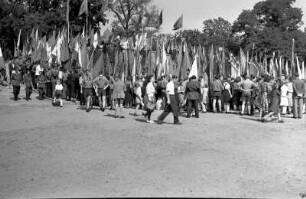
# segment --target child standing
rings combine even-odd
[[[63,85],[61,84],[61,80],[57,80],[57,84],[55,85],[55,89],[53,95],[54,96],[53,103],[55,104],[58,99],[60,103],[60,107],[64,106],[63,105],[62,99],[63,89]]]
[[[123,103],[125,98],[126,86],[124,82],[120,80],[119,75],[120,74],[116,74],[115,77],[115,82],[113,84],[113,98],[115,102],[115,117],[118,118],[126,118],[123,115]]]
[[[136,106],[134,116],[141,116],[138,113],[138,111],[140,107],[140,105],[143,106],[142,91],[142,89],[139,83],[136,83],[135,86],[135,100]]]
[[[207,108],[208,96],[208,86],[206,83],[202,89],[202,100],[201,104],[202,108],[202,112],[205,113],[207,112]]]
[[[288,103],[288,96],[287,98],[288,90],[288,85],[287,87],[288,82],[285,80],[284,79],[283,84],[281,87],[281,98],[280,105],[282,109],[282,113],[280,114],[285,115],[286,115],[287,111]]]

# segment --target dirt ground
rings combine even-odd
[[[87,113],[72,103],[64,102],[64,108],[52,107],[49,100],[39,101],[32,95],[32,100],[28,102],[23,99],[16,102],[10,99],[12,90],[0,86],[0,198],[105,197],[231,197],[274,198],[300,198],[306,191],[306,119],[296,120],[284,117],[285,123],[259,123],[254,117],[220,114],[201,114],[199,119],[181,117],[182,126],[176,126],[172,125],[173,116],[169,115],[166,120],[166,124],[161,125],[144,123],[144,118],[131,116],[134,110],[130,109],[125,110],[126,119],[116,119],[112,117],[113,111],[107,110],[103,113],[97,109]],[[156,111],[151,118],[155,119],[162,112]],[[24,97],[23,89],[20,98]]]

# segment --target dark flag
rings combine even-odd
[[[158,26],[156,27],[160,27],[162,25],[163,21],[163,12],[162,10],[159,16],[158,22]]]
[[[180,17],[175,23],[173,27],[173,30],[177,30],[183,27],[183,15],[180,16]]]

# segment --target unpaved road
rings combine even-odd
[[[145,196],[160,197],[249,197],[272,198],[300,198],[306,191],[306,119],[300,120],[285,118],[285,124],[273,123],[261,123],[254,120],[256,118],[234,115],[212,114],[202,114],[199,119],[194,119],[181,118],[183,126],[172,126],[172,114],[166,120],[167,124],[161,125],[144,123],[142,117],[135,117],[129,114],[134,112],[131,108],[125,111],[126,119],[116,119],[110,116],[115,113],[108,110],[104,113],[97,110],[87,113],[71,103],[65,103],[63,108],[51,107],[50,100],[40,101],[34,99],[28,102],[21,100],[16,102],[9,99],[12,95],[7,88],[1,87],[0,98],[0,197],[10,198],[99,197],[141,197]],[[156,118],[161,112],[155,111],[152,117]],[[23,92],[21,98],[25,97]]]

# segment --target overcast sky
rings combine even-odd
[[[166,32],[168,33],[172,32],[173,25],[178,18],[183,14],[183,29],[197,29],[201,31],[203,27],[203,21],[207,19],[211,19],[221,17],[227,20],[232,23],[237,19],[242,10],[247,9],[252,9],[255,4],[261,0],[154,0],[154,2],[159,8],[163,10],[163,19],[162,32]],[[303,19],[305,25],[306,23],[306,0],[297,0],[294,6],[302,8],[304,16]]]

